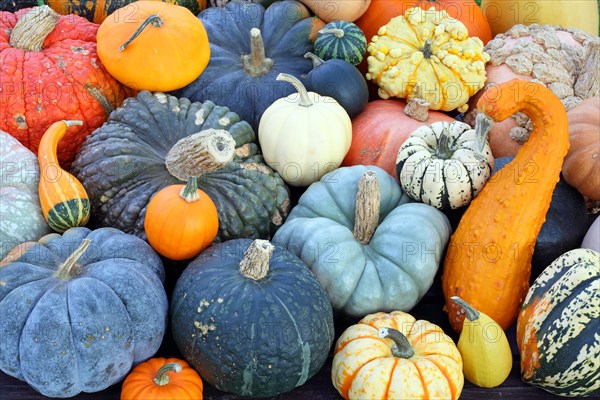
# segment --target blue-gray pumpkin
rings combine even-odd
[[[363,317],[372,312],[397,310],[408,311],[413,308],[431,286],[450,234],[450,225],[444,214],[432,207],[421,203],[411,203],[396,181],[383,170],[374,166],[353,166],[339,169],[331,172],[310,186],[301,197],[284,224],[273,238],[274,243],[281,245],[300,257],[311,269],[327,292],[333,308],[354,317]]]
[[[81,392],[98,392],[120,381],[130,370],[133,364],[146,360],[155,354],[161,344],[167,325],[168,300],[163,286],[164,269],[160,258],[147,243],[136,237],[111,228],[104,228],[93,231],[83,227],[68,229],[62,236],[55,233],[44,236],[37,243],[27,242],[8,254],[12,261],[0,267],[0,369],[7,374],[24,381],[46,397],[72,397]]]
[[[176,284],[171,303],[171,326],[175,342],[186,360],[199,372],[203,379],[220,390],[244,396],[261,397],[275,396],[301,385],[318,372],[325,363],[334,338],[333,313],[326,294],[305,264],[293,254],[264,240],[238,239],[215,245],[199,255],[184,271]]]

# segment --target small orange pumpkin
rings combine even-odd
[[[156,1],[136,1],[136,13],[129,18],[122,17],[121,8],[104,20],[97,32],[97,50],[99,58],[110,74],[125,85],[138,90],[161,91],[169,91],[181,88],[195,80],[207,67],[210,56],[210,50],[207,33],[202,22],[187,9],[178,5]]]
[[[148,205],[145,218],[144,226],[148,241],[153,248],[160,254],[173,260],[184,260],[196,256],[213,242],[217,234],[219,224],[216,206],[209,196],[197,187],[197,177],[193,176],[189,178],[187,185],[171,185],[159,191],[151,200]]]
[[[176,358],[152,358],[140,364],[134,368],[123,382],[120,400],[203,400],[203,384],[199,374],[184,361]]]

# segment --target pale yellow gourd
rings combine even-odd
[[[511,349],[503,329],[490,317],[476,310],[459,297],[455,296],[451,299],[464,310],[466,316],[461,334],[457,346],[461,354],[463,362],[463,372],[466,380],[479,387],[490,388],[498,386],[506,380],[512,368],[513,362]]]
[[[451,111],[457,109],[462,112],[467,111],[469,98],[485,85],[486,79],[485,63],[491,58],[483,50],[484,44],[478,37],[469,37],[468,30],[462,22],[449,16],[445,10],[437,11],[433,8],[426,10],[416,7],[407,10],[405,14],[392,19],[389,23],[381,27],[368,45],[368,71],[366,78],[375,82],[379,87],[378,95],[382,98],[396,97],[410,99],[417,98],[425,99],[433,110]]]

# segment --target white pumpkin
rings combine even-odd
[[[468,205],[480,191],[491,176],[494,160],[487,139],[487,132],[491,126],[491,122],[482,120],[485,116],[481,114],[475,130],[463,122],[438,122],[418,128],[403,144],[399,150],[396,162],[396,170],[399,181],[409,197],[439,209],[453,209]]]
[[[581,247],[582,248],[590,249],[595,251],[600,252],[600,217],[596,217],[596,218],[592,224],[589,228],[582,242]]]
[[[277,100],[266,110],[260,120],[258,132],[260,146],[266,163],[280,174],[286,183],[293,186],[307,186],[318,180],[327,173],[339,167],[350,149],[352,133],[351,120],[344,108],[333,98],[307,91],[298,79],[288,74],[279,74],[277,79],[291,83],[299,92]]]
[[[38,194],[39,169],[36,155],[22,145],[8,133],[0,130],[0,260],[4,258],[8,252],[21,243],[28,241],[35,241],[51,231],[44,218],[40,206]]]

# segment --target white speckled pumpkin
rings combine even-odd
[[[489,59],[489,55],[483,51],[483,43],[478,37],[469,37],[468,30],[462,22],[450,17],[446,11],[424,10],[416,6],[407,10],[405,14],[392,19],[389,23],[380,28],[369,44],[367,50],[369,54],[367,79],[374,81],[379,87],[378,95],[383,98],[396,97],[409,99],[421,98],[430,103],[430,109],[435,110],[451,111],[457,109],[462,112],[468,108],[467,100],[485,85],[486,77],[485,64]]]
[[[36,155],[29,150],[9,134],[0,130],[0,260],[14,247],[26,241],[34,241],[51,231],[41,212],[38,193],[39,169]]]

